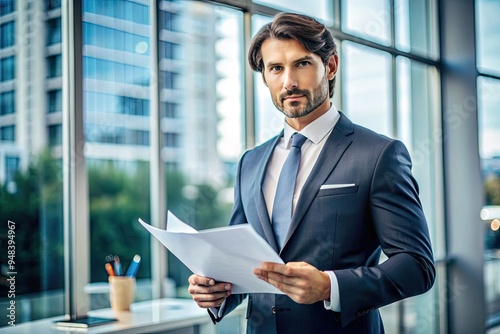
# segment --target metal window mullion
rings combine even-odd
[[[244,51],[242,60],[245,65],[244,80],[244,112],[245,148],[248,149],[254,147],[256,143],[256,131],[255,126],[256,122],[255,117],[254,92],[254,75],[249,66],[246,66],[246,59]],[[252,26],[251,22],[252,18],[252,13],[246,11],[243,15],[244,22],[243,29],[244,50],[248,50],[251,42],[252,34]]]
[[[398,132],[398,116],[397,112],[398,108],[397,85],[397,64],[396,59],[397,55],[391,53],[391,92],[392,100],[391,104],[392,126],[392,135],[396,137],[400,135]],[[395,40],[395,30],[396,32],[395,23],[395,12],[396,12],[394,0],[389,0],[390,12],[390,20],[391,42],[391,48],[396,51]],[[402,307],[400,310],[404,308]]]
[[[443,129],[442,137],[445,186],[445,235],[447,257],[454,259],[447,262],[447,300],[452,302],[446,303],[448,332],[475,333],[485,333],[486,318],[488,311],[485,301],[484,272],[484,224],[478,216],[484,202],[484,189],[481,174],[480,157],[478,137],[477,98],[477,76],[475,47],[476,43],[475,33],[474,0],[461,1],[459,7],[454,0],[439,0],[440,48],[442,65],[441,70],[442,121]],[[458,294],[456,287],[463,288]]]
[[[89,281],[89,207],[88,184],[84,152],[83,86],[82,55],[82,5],[81,0],[66,0],[62,2],[63,62],[63,88],[66,92],[63,96],[63,214],[64,237],[65,306],[65,312],[73,318],[85,316],[88,310],[88,299],[84,291],[84,287]]]
[[[158,2],[154,0],[150,2],[150,56],[150,126],[150,203],[151,225],[163,229],[165,228],[166,216],[166,187],[163,162],[161,156],[161,151],[162,145],[161,135],[159,99],[159,67],[158,44]],[[155,299],[164,297],[163,281],[167,276],[168,261],[166,249],[157,239],[151,238],[151,284],[152,298]]]
[[[341,11],[341,0],[335,0],[334,3],[334,21],[333,28],[339,30],[340,32],[341,28],[341,22],[342,18]]]
[[[399,138],[398,123],[398,99],[397,92],[398,94],[397,87],[397,63],[395,55],[391,55],[391,93],[392,99],[391,104],[392,126],[392,135]]]
[[[396,38],[395,34],[396,32],[395,14],[396,10],[395,5],[395,1],[393,0],[389,0],[389,4],[390,8],[389,13],[390,11],[390,29],[391,37],[390,35],[391,44],[391,48],[396,49],[395,42]]]

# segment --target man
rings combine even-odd
[[[245,153],[240,162],[235,188],[235,202],[230,224],[250,224],[278,252],[285,264],[263,263],[253,274],[283,291],[286,295],[252,294],[248,296],[248,313],[247,332],[252,333],[384,333],[378,308],[401,299],[426,292],[433,286],[435,271],[427,226],[418,195],[418,187],[411,173],[411,162],[408,152],[402,143],[353,124],[331,104],[338,65],[336,46],[330,33],[322,24],[309,17],[297,14],[281,13],[269,24],[265,25],[253,39],[249,52],[249,62],[253,70],[261,72],[264,83],[269,89],[274,105],[286,116],[283,132],[262,145]],[[212,279],[194,274],[189,279],[189,292],[200,307],[207,308],[214,321],[219,321],[247,296],[232,295],[230,282],[216,282]],[[291,173],[288,160],[292,155],[301,158],[297,176],[293,176],[293,181],[281,182],[282,175]],[[380,250],[389,258],[379,265]],[[282,190],[294,183],[293,188],[282,194]],[[288,192],[291,209],[286,208]],[[293,139],[303,137],[300,143]]]

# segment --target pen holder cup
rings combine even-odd
[[[130,310],[130,306],[134,300],[135,293],[135,289],[136,281],[134,277],[118,276],[108,276],[109,286],[109,291],[111,308],[116,311],[125,310]]]

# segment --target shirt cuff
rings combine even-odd
[[[333,271],[326,271],[330,278],[331,288],[330,297],[330,301],[324,301],[324,305],[325,309],[330,310],[337,312],[341,312],[339,290],[338,281]]]
[[[222,316],[224,308],[226,301],[225,299],[222,304],[218,307],[209,308],[210,312],[218,319],[220,319]]]

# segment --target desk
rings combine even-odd
[[[233,333],[238,333],[237,327],[240,329],[239,333],[245,333],[246,320],[245,315],[246,302],[241,305],[216,325],[213,324],[205,309],[200,309],[192,300],[184,299],[165,298],[157,300],[145,301],[132,304],[131,311],[114,311],[110,309],[105,309],[90,311],[89,316],[109,318],[117,318],[118,321],[84,329],[77,329],[55,326],[53,321],[63,319],[63,317],[57,317],[19,324],[14,327],[10,326],[0,328],[0,333],[34,333],[75,334],[84,332],[89,334],[106,333],[128,333],[132,334],[141,333],[186,334],[216,334],[222,331]]]

